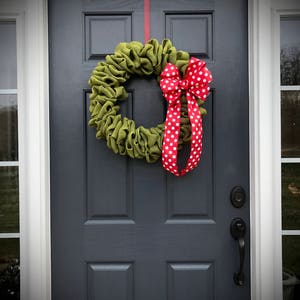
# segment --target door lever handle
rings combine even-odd
[[[238,272],[235,272],[233,277],[235,285],[243,286],[245,283],[244,267],[245,255],[245,239],[244,239],[246,231],[246,224],[243,219],[239,218],[234,218],[231,223],[230,228],[231,234],[234,239],[238,241],[239,254],[240,258],[240,266]]]

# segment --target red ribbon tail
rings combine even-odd
[[[202,118],[198,104],[196,98],[187,93],[188,110],[188,114],[190,119],[192,135],[191,138],[191,145],[190,154],[187,162],[186,167],[179,172],[177,164],[178,150],[178,143],[180,131],[180,113],[181,105],[180,101],[174,106],[169,106],[166,119],[162,153],[162,159],[163,167],[168,171],[172,173],[176,176],[182,176],[194,169],[198,165],[202,151]]]
[[[180,132],[180,121],[181,103],[179,100],[176,105],[172,106],[169,105],[166,119],[165,124],[164,137],[162,149],[162,163],[164,168],[168,171],[172,173],[177,176],[180,176],[177,165],[178,145],[179,136]]]
[[[183,175],[189,172],[195,168],[198,164],[199,163],[202,151],[202,140],[203,134],[202,121],[202,117],[196,98],[195,98],[188,93],[187,92],[188,110],[188,114],[190,119],[192,135],[191,138],[191,146],[189,158],[186,165],[185,169],[181,170],[181,175]]]

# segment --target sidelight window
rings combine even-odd
[[[0,120],[0,299],[19,299],[20,290],[19,269],[19,184],[18,139],[18,100],[17,83],[16,24],[15,20],[0,20]]]
[[[281,88],[281,171],[282,199],[282,250],[283,272],[283,300],[293,300],[300,299],[300,34],[300,16],[282,16],[280,20],[280,44]]]

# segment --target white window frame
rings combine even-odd
[[[47,0],[2,0],[0,4],[1,17],[6,16],[15,18],[17,22],[18,98],[19,117],[20,205],[21,279],[21,300],[51,300],[50,192],[49,135],[48,32],[48,21]],[[298,0],[249,0],[249,67],[250,113],[250,176],[251,198],[250,204],[251,222],[251,300],[282,300],[281,224],[280,151],[280,87],[279,26],[280,14],[288,14],[300,9]]]

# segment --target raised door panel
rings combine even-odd
[[[181,49],[190,53],[190,55],[199,58],[212,60],[213,56],[213,43],[212,45],[213,37],[213,21],[212,23],[213,16],[212,12],[206,13],[208,12],[178,13],[165,12],[165,26],[166,38],[171,39],[177,49]]]
[[[213,264],[209,262],[206,263],[202,262],[180,263],[178,262],[174,263],[168,262],[168,300],[200,300],[198,299],[213,300],[214,298],[214,271]]]
[[[134,300],[134,267],[132,263],[88,263],[88,300]]]
[[[106,13],[107,14],[99,13],[100,14],[92,13],[86,13],[84,16],[84,32],[85,60],[99,60],[104,58],[108,54],[112,54],[116,45],[121,41],[128,42],[132,40],[132,16],[130,13],[116,12],[112,14]]]

